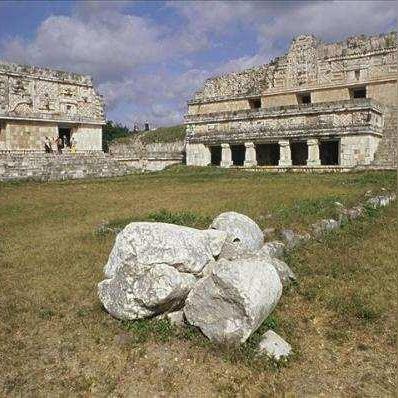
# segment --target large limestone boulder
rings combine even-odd
[[[225,212],[216,217],[210,226],[210,229],[221,231],[225,231],[227,234],[227,238],[220,255],[220,258],[231,260],[239,258],[249,253],[253,253],[260,249],[264,242],[264,236],[259,226],[251,219],[245,215],[234,212]]]
[[[147,272],[137,276],[131,277],[119,274],[110,279],[106,279],[98,284],[98,291],[99,297],[106,310],[113,316],[119,319],[130,320],[139,319],[156,315],[168,311],[181,308],[183,304],[184,300],[196,281],[195,275],[179,272],[174,268],[165,264],[161,264],[153,267]]]
[[[207,276],[197,282],[189,293],[184,305],[184,314],[189,323],[200,328],[203,333],[210,339],[219,343],[236,344],[244,342],[261,324],[272,311],[280,299],[282,291],[282,285],[276,269],[264,259],[246,259],[230,261],[222,259],[211,267]]]
[[[214,257],[219,254],[227,236],[223,231],[208,230],[202,231],[191,228],[169,224],[161,223],[138,222],[129,224],[123,231],[119,233],[104,270],[107,279],[98,285],[99,298],[108,312],[115,317],[121,319],[138,319],[176,310],[181,308],[188,293],[195,283],[199,274],[208,263],[214,261]]]
[[[111,278],[120,270],[129,275],[145,272],[150,267],[156,264],[167,264],[183,272],[199,274],[205,265],[220,253],[227,236],[226,232],[213,230],[199,230],[192,228],[165,223],[143,222],[133,222],[125,227],[118,235],[104,270],[106,277]]]

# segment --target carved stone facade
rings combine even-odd
[[[105,122],[104,117],[104,108],[102,97],[97,93],[89,76],[47,69],[0,62],[0,150],[14,151],[21,150],[43,151],[45,136],[52,140],[58,137],[62,138],[65,150],[71,145],[72,137],[78,151],[102,151],[102,126]]]
[[[324,166],[347,167],[370,165],[395,166],[397,161],[396,147],[397,75],[397,36],[395,31],[385,35],[352,37],[340,43],[327,44],[312,36],[299,36],[293,40],[288,53],[262,66],[209,79],[188,103],[188,112],[186,116],[187,134],[187,165],[205,165],[212,164],[224,166],[239,165],[250,167],[255,165],[287,167],[291,166],[320,167]]]

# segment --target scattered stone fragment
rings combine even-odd
[[[323,219],[311,225],[314,236],[317,238],[321,237],[324,234],[336,229],[340,228],[340,222],[336,220],[332,219]]]
[[[245,215],[234,212],[225,212],[216,217],[210,226],[211,229],[227,232],[226,242],[224,245],[220,254],[220,258],[230,259],[230,260],[238,258],[248,253],[253,253],[261,248],[264,242],[264,237],[262,232],[258,225],[251,219]]]
[[[367,204],[374,208],[383,207],[387,206],[388,205],[397,198],[395,193],[392,194],[388,195],[379,195],[368,199]]]
[[[282,285],[277,272],[272,264],[266,260],[249,259],[230,261],[223,259],[217,262],[210,275],[198,281],[190,292],[185,302],[184,311],[185,316],[189,323],[200,328],[203,333],[211,340],[219,343],[236,344],[242,343],[256,330],[275,307],[281,297]]]
[[[281,229],[280,232],[281,237],[286,243],[286,245],[288,249],[292,249],[307,242],[312,237],[307,233],[302,235],[300,234],[295,233],[293,230],[289,229]]]
[[[266,240],[272,237],[275,232],[275,228],[267,228],[263,230],[263,235],[265,240]]]
[[[362,206],[357,206],[350,208],[341,210],[341,214],[347,218],[349,220],[354,220],[362,216],[364,210]]]
[[[173,312],[166,314],[166,316],[169,321],[171,325],[179,327],[186,325],[185,320],[184,313],[181,309],[180,311]]]
[[[259,345],[259,354],[265,354],[271,358],[277,361],[282,359],[286,360],[290,356],[292,352],[292,346],[288,343],[276,333],[272,330],[268,330],[264,335]]]
[[[264,244],[260,250],[257,252],[260,254],[269,255],[270,257],[274,257],[278,258],[282,257],[285,252],[286,246],[285,244],[279,241],[272,241]]]

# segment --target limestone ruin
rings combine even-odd
[[[94,87],[91,77],[72,73],[29,66],[0,62],[0,151],[38,151],[43,152],[43,142],[46,136],[52,139],[60,136],[63,141],[63,146],[66,150],[71,144],[72,135],[78,151],[102,151],[102,126],[105,122],[103,100]]]
[[[201,88],[188,103],[188,110],[185,120],[187,127],[186,159],[188,165],[219,165],[223,167],[238,166],[269,166],[280,169],[298,166],[302,168],[349,168],[357,166],[374,166],[393,167],[397,165],[396,144],[397,77],[397,32],[376,36],[361,36],[349,38],[342,42],[328,44],[310,35],[297,36],[292,42],[288,53],[265,65],[242,71],[208,79]]]

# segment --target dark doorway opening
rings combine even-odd
[[[321,141],[320,144],[320,155],[321,165],[338,165],[339,163],[339,142],[338,140],[334,140],[332,141]]]
[[[311,94],[309,93],[300,93],[302,94],[297,94],[297,98],[298,104],[311,104]]]
[[[357,87],[350,90],[350,92],[351,98],[355,99],[360,98],[365,98],[367,97],[367,93],[366,86],[362,86],[364,87]]]
[[[308,154],[308,146],[306,142],[294,142],[290,144],[291,150],[292,165],[305,165],[307,164]]]
[[[71,129],[67,128],[60,128],[58,130],[59,132],[59,136],[62,140],[62,148],[69,147],[71,147]]]
[[[211,157],[211,165],[215,166],[219,166],[221,162],[222,152],[221,146],[212,146],[210,147]]]
[[[256,145],[256,154],[257,164],[260,166],[273,166],[278,165],[280,156],[280,153],[279,144],[260,144]]]
[[[231,148],[232,159],[233,165],[238,166],[242,166],[244,165],[245,155],[245,146],[243,145],[232,145]]]
[[[261,98],[255,98],[253,99],[249,99],[249,105],[251,109],[257,109],[261,108]]]

